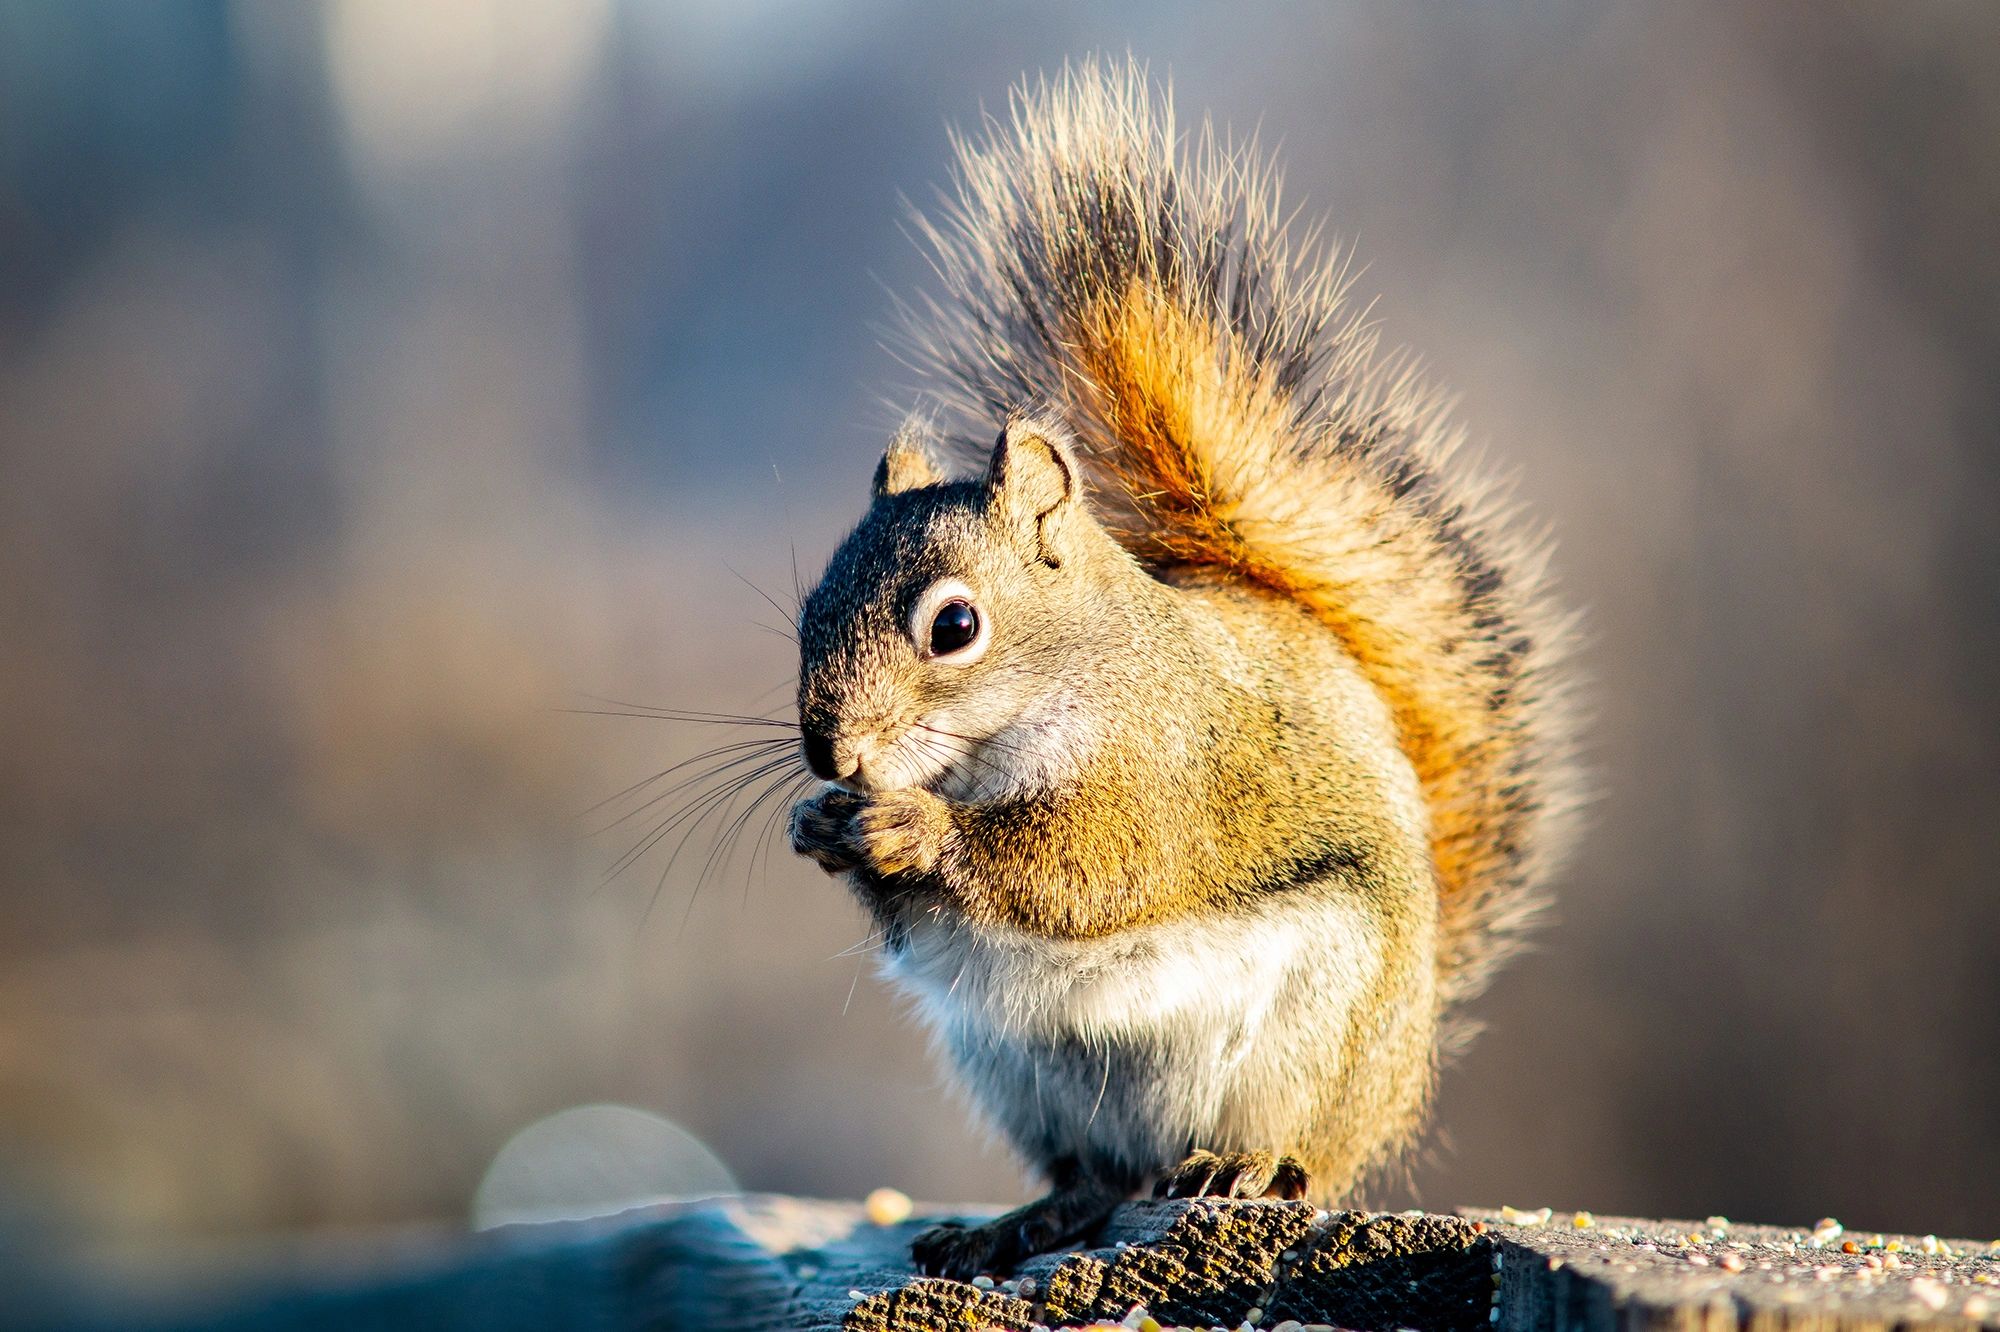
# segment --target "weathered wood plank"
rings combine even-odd
[[[1491,1224],[1501,1262],[1498,1306],[1500,1328],[1571,1332],[1584,1329],[1744,1329],[1755,1332],[1887,1332],[1891,1329],[2000,1328],[2000,1253],[1989,1244],[1892,1235],[1848,1234],[1834,1227],[1794,1229],[1767,1226],[1635,1220],[1556,1214],[1539,1225],[1508,1224],[1500,1214],[1474,1213]]]
[[[1149,1202],[1126,1205],[1088,1249],[1041,1258],[990,1285],[915,1278],[907,1261],[909,1238],[928,1221],[871,1225],[859,1205],[752,1196],[637,1211],[595,1222],[511,1228],[477,1236],[434,1233],[353,1245],[319,1245],[221,1287],[108,1290],[101,1281],[71,1281],[56,1300],[32,1309],[0,1278],[0,1327],[59,1332],[347,1332],[352,1329],[524,1332],[545,1329],[711,1329],[715,1332],[939,1332],[992,1326],[1013,1331],[1124,1318],[1138,1305],[1168,1325],[1329,1324],[1370,1332],[1417,1326],[1427,1332],[1612,1332],[1625,1329],[1754,1332],[1927,1332],[1932,1329],[2000,1328],[2000,1254],[1987,1245],[1761,1227],[1475,1213],[1458,1216],[1324,1212],[1302,1203]]]

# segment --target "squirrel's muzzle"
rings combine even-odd
[[[829,733],[805,726],[801,731],[802,747],[807,765],[815,775],[825,781],[839,784],[856,791],[881,790],[894,783],[896,769],[884,770],[881,760],[885,750],[878,738],[866,733],[855,735],[838,732]]]

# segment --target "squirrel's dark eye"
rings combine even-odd
[[[931,625],[929,646],[932,656],[945,656],[962,650],[978,639],[980,626],[978,611],[971,603],[963,599],[952,599],[938,609]]]
[[[921,659],[956,668],[970,665],[982,657],[990,641],[993,628],[978,606],[976,592],[963,580],[949,576],[930,585],[911,608],[908,629],[910,643]]]

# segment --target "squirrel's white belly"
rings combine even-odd
[[[1285,1079],[1271,1071],[1296,1045],[1311,1045],[1323,1061],[1340,1048],[1352,998],[1367,992],[1380,961],[1360,907],[1339,893],[1306,889],[1277,894],[1264,910],[1137,927],[1095,940],[1061,940],[930,916],[911,924],[899,947],[885,957],[884,972],[916,999],[921,1013],[949,1051],[976,1104],[1032,1160],[1046,1162],[1068,1156],[1114,1164],[1138,1177],[1178,1161],[1191,1146],[1227,1147],[1232,1123],[1285,1116]]]

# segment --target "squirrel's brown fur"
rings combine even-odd
[[[920,222],[947,294],[911,313],[913,359],[936,373],[946,415],[969,429],[1006,423],[981,476],[949,479],[934,465],[928,424],[910,424],[883,456],[872,505],[801,609],[800,723],[808,765],[830,785],[793,810],[793,845],[848,879],[879,923],[888,970],[912,993],[976,1103],[1052,1184],[1050,1196],[986,1226],[933,1231],[916,1248],[927,1269],[964,1276],[1068,1240],[1150,1179],[1172,1193],[1341,1197],[1408,1145],[1425,1109],[1447,1016],[1516,941],[1562,844],[1574,779],[1557,668],[1563,629],[1541,588],[1541,556],[1454,453],[1438,403],[1341,308],[1339,270],[1286,248],[1270,170],[1207,134],[1187,148],[1138,67],[1087,64],[1017,99],[1011,124],[960,148],[959,193],[936,222]]]

